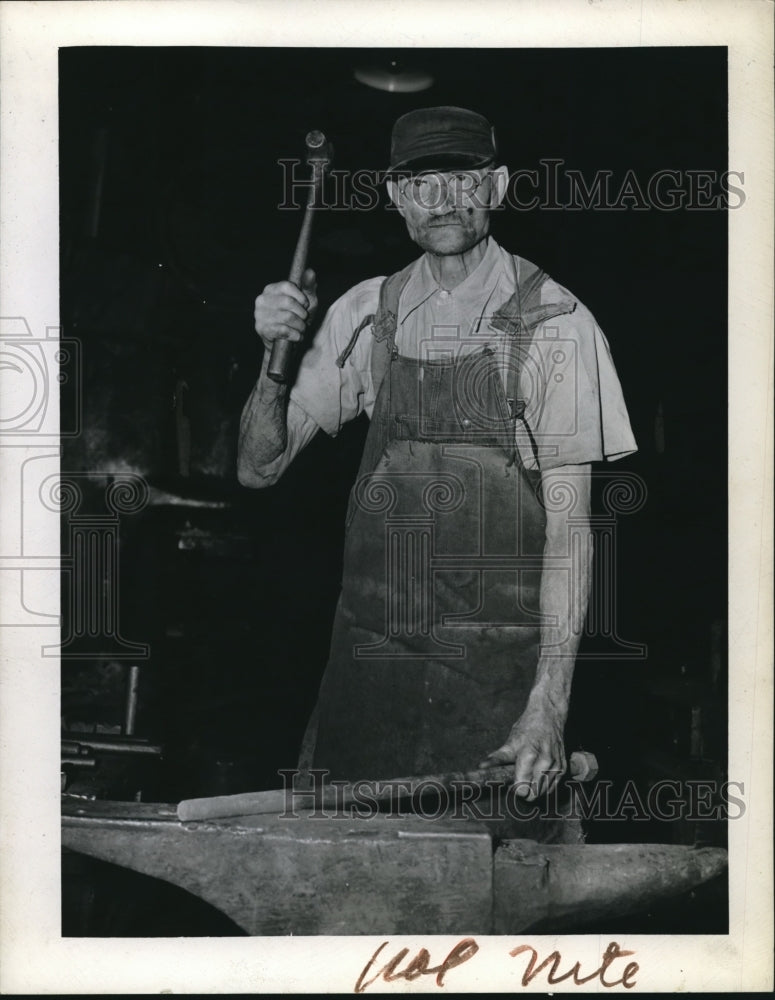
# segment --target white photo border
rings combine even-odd
[[[772,989],[772,485],[773,147],[772,4],[764,0],[588,0],[488,0],[476,5],[454,1],[374,0],[367,6],[354,0],[256,0],[102,0],[87,2],[0,3],[0,123],[1,315],[23,317],[36,337],[58,326],[57,58],[59,46],[134,45],[291,46],[568,47],[727,45],[729,51],[730,168],[745,172],[746,205],[729,215],[729,336],[730,776],[745,783],[746,815],[730,825],[730,935],[620,936],[620,945],[635,950],[639,968],[636,991],[752,991]],[[59,865],[59,663],[40,659],[40,647],[52,642],[52,627],[4,628],[0,643],[0,782],[3,848],[0,863],[0,989],[6,993],[350,992],[380,938],[63,939],[60,934]],[[0,525],[0,570],[19,566],[17,525],[36,513],[18,488],[22,463],[35,456],[59,454],[55,432],[28,447],[23,440],[0,440],[3,516]],[[522,987],[509,948],[526,940],[480,937],[477,957],[448,976],[447,988],[462,992],[511,991]],[[594,969],[608,941],[594,936],[539,938],[542,954],[557,945],[565,956]],[[430,946],[434,957],[443,957],[458,938],[395,938],[395,946]],[[58,530],[51,520],[41,524],[39,552],[58,552]],[[438,990],[427,978],[386,988],[400,993]],[[52,565],[47,605],[57,607],[60,575]],[[12,596],[0,590],[0,611]],[[565,982],[554,991],[576,990]],[[543,992],[542,980],[528,989]]]

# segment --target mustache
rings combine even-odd
[[[468,220],[458,215],[457,211],[447,215],[435,217],[427,221],[426,225],[430,228],[452,225],[462,225]]]

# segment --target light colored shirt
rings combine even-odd
[[[525,468],[547,470],[566,465],[618,459],[637,450],[619,381],[607,341],[590,312],[578,301],[574,311],[545,321],[537,327],[520,371],[518,398],[526,402],[524,417],[539,453],[537,462],[524,423],[517,421],[516,443]],[[456,357],[488,346],[498,354],[505,383],[508,335],[489,327],[494,314],[514,293],[521,263],[489,237],[487,248],[478,266],[455,289],[443,290],[434,278],[425,254],[417,262],[399,300],[395,345],[403,356],[431,359]],[[297,382],[291,391],[288,410],[288,449],[265,472],[277,476],[320,427],[332,436],[363,411],[370,417],[376,400],[371,369],[372,334],[369,326],[364,328],[342,369],[335,362],[366,315],[376,313],[382,276],[356,284],[332,305],[300,366]],[[542,286],[542,305],[571,294],[549,278]]]

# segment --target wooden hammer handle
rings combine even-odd
[[[352,782],[345,789],[323,785],[322,789],[296,790],[277,789],[224,796],[183,800],[177,806],[177,817],[183,822],[251,815],[287,812],[297,808],[302,812],[317,808],[333,810],[357,803],[357,782]],[[450,789],[461,783],[477,785],[508,785],[514,781],[514,764],[470,771],[361,782],[368,787],[370,800],[391,801],[396,795],[411,796],[423,790],[431,791],[440,787]],[[574,752],[569,759],[569,780],[590,780],[597,772],[597,763],[593,755],[587,752]]]
[[[300,288],[311,240],[313,214],[318,192],[322,183],[325,162],[324,158],[312,162],[312,179],[306,207],[289,274],[289,281]],[[279,384],[287,381],[291,362],[296,342],[285,339],[273,341],[267,376]],[[310,132],[307,137],[308,157],[314,150],[325,147],[325,137],[319,132]]]
[[[311,239],[313,212],[311,204],[308,203],[294,254],[289,276],[289,281],[301,288],[301,282],[305,267]],[[287,379],[293,354],[295,348],[295,342],[287,339],[278,339],[273,342],[269,366],[267,372],[268,376],[274,381],[284,383]]]

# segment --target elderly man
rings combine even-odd
[[[287,281],[268,285],[255,301],[255,326],[265,348],[261,374],[242,414],[238,473],[243,486],[270,486],[320,428],[332,435],[364,410],[370,418],[369,432],[347,516],[343,584],[313,727],[312,766],[329,769],[333,778],[356,779],[457,770],[514,762],[517,787],[530,799],[551,789],[565,769],[564,734],[574,663],[587,609],[591,562],[590,463],[630,454],[636,447],[607,342],[587,309],[536,266],[503,250],[489,234],[490,211],[501,205],[507,192],[508,168],[497,165],[494,131],[485,118],[464,108],[440,107],[411,111],[394,124],[387,192],[423,255],[395,276],[366,279],[330,307],[289,391],[267,377],[268,356],[276,338],[301,339],[316,310],[315,274],[307,270],[300,289]]]

